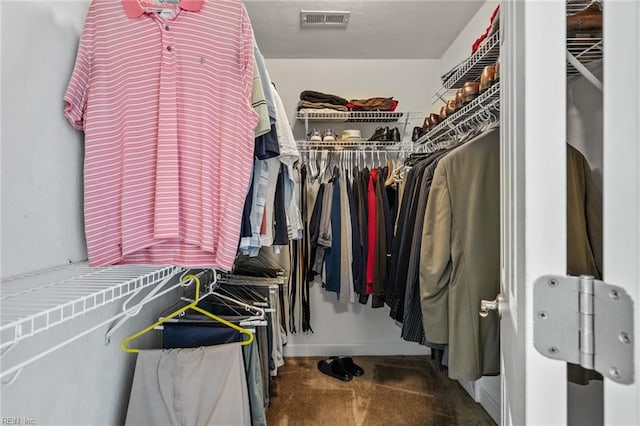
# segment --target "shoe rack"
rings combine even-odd
[[[304,123],[305,135],[309,134],[312,127],[324,127],[310,124],[311,123],[377,123],[382,124],[397,123],[401,137],[405,136],[408,124],[422,119],[423,112],[361,111],[316,111],[302,110],[297,112],[296,119]],[[336,133],[334,141],[315,141],[301,140],[297,141],[298,148],[302,151],[317,150],[341,150],[345,149],[358,150],[383,150],[387,152],[403,152],[412,151],[414,144],[410,141],[367,141],[368,135],[363,135],[363,139],[351,140],[340,140]]]
[[[596,87],[602,91],[603,87],[602,83],[591,71],[588,66],[592,63],[602,60],[603,54],[603,38],[602,40],[601,30],[599,35],[587,37],[567,37],[567,77],[569,81],[577,78],[583,76]],[[567,16],[573,15],[582,11],[593,5],[598,6],[602,11],[602,5],[601,1],[587,0],[568,0],[566,8],[567,12]]]
[[[499,120],[500,108],[500,84],[497,82],[464,107],[446,118],[436,126],[429,130],[416,141],[416,145],[423,145],[429,143],[428,149],[443,141],[463,134],[469,130]],[[445,96],[455,89],[461,88],[466,81],[478,82],[485,66],[494,64],[498,61],[500,54],[500,31],[494,34],[449,77],[432,97],[432,104],[440,100],[446,104],[447,100]],[[601,34],[597,30],[587,34],[582,34],[578,37],[567,37],[567,80],[571,80],[583,76],[602,91],[602,83],[589,69],[589,65],[597,61],[601,61],[603,53],[603,42]],[[602,8],[601,0],[567,0],[566,7],[567,16],[582,12],[591,6]]]
[[[465,61],[443,84],[441,88],[433,95],[431,100],[432,104],[440,100],[446,103],[445,95],[451,90],[463,87],[464,83],[468,81],[479,81],[484,68],[486,66],[495,64],[499,58],[499,51],[500,41],[499,32],[496,32]]]
[[[438,124],[430,129],[415,142],[417,146],[430,144],[426,149],[432,148],[441,142],[449,140],[470,130],[499,120],[500,90],[500,83],[497,81],[487,89],[482,92],[473,100],[444,119]],[[442,86],[432,97],[432,104],[439,100],[447,104],[447,96],[452,90],[462,88],[466,82],[479,82],[485,66],[494,65],[499,60],[500,48],[500,33],[496,32],[488,38],[486,42],[481,46],[444,82]]]

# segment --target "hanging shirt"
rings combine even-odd
[[[371,169],[369,176],[368,189],[367,193],[368,217],[368,242],[367,259],[366,282],[366,294],[372,294],[373,290],[373,284],[375,277],[375,273],[377,233],[377,205],[375,188],[378,177],[378,169]]]
[[[253,46],[251,25],[241,2],[223,1],[182,0],[179,5],[152,5],[133,0],[92,1],[89,8],[81,38],[75,65],[66,94],[64,114],[75,128],[85,132],[85,226],[90,266],[124,263],[203,265],[230,270],[236,253],[244,201],[251,175],[256,115],[251,106],[253,78]]]

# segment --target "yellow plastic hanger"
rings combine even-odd
[[[183,278],[184,280],[193,279],[196,285],[194,301],[191,303],[179,309],[142,330],[122,340],[121,344],[121,348],[124,352],[131,353],[138,353],[139,349],[128,348],[127,344],[131,341],[141,336],[170,319],[173,318],[189,309],[194,310],[237,331],[250,337],[239,344],[244,345],[248,345],[252,343],[254,339],[254,336],[252,332],[215,315],[197,306],[199,300],[200,286],[200,281],[198,277],[194,275],[188,275]]]

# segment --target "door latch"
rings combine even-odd
[[[496,311],[498,318],[501,318],[504,305],[504,301],[502,295],[498,293],[497,298],[491,301],[485,300],[481,300],[480,306],[480,310],[479,314],[482,318],[486,318],[489,315],[490,311]]]
[[[578,276],[540,276],[534,283],[534,345],[538,352],[549,358],[579,364],[585,368],[595,370],[617,383],[629,384],[634,382],[633,301],[623,288],[602,282],[586,275]]]

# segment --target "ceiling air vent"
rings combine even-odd
[[[300,17],[301,27],[312,28],[344,28],[348,25],[350,11],[308,11],[302,10],[300,13]]]

